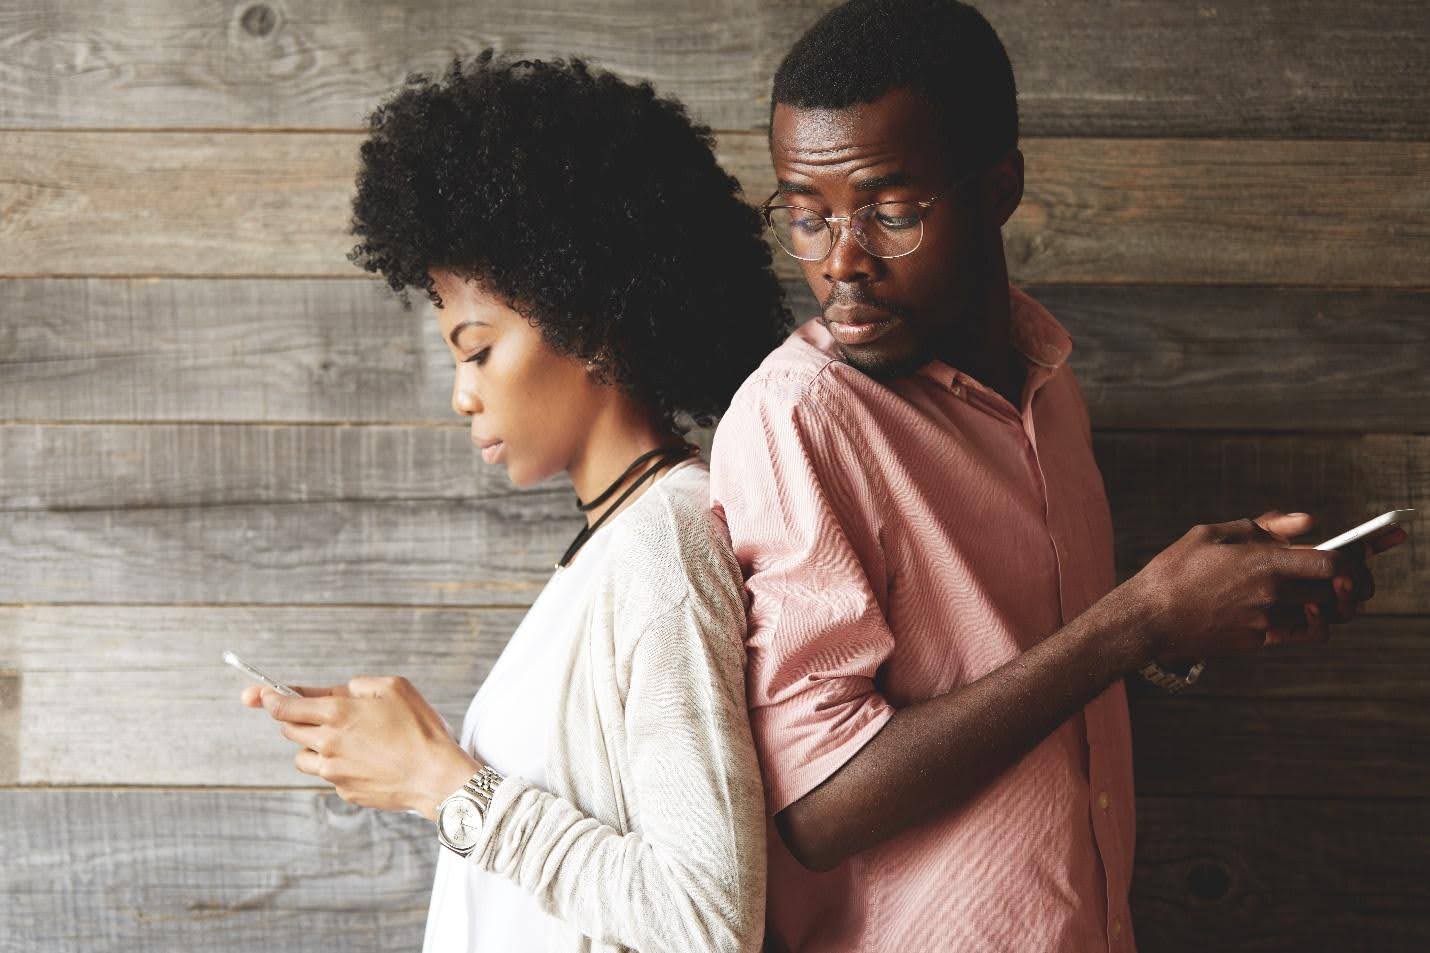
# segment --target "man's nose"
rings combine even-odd
[[[853,283],[867,280],[873,277],[878,267],[877,259],[861,246],[854,236],[852,222],[840,223],[836,241],[823,262],[823,275],[826,281],[833,283]]]

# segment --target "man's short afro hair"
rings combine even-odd
[[[739,183],[717,165],[710,128],[693,121],[678,101],[657,96],[648,82],[632,84],[579,60],[504,60],[489,49],[468,61],[456,56],[439,81],[418,72],[368,116],[369,137],[362,143],[351,231],[360,240],[347,257],[359,267],[382,275],[409,309],[407,287],[420,288],[441,308],[429,268],[469,277],[531,321],[555,350],[596,363],[602,374],[673,423],[681,413],[703,427],[724,410],[733,392],[793,326],[762,235],[762,217],[742,200]]]
[[[1018,143],[1019,127],[1016,86],[1011,62],[997,33],[976,8],[956,0],[851,0],[827,12],[793,45],[779,65],[772,85],[771,112],[778,103],[798,107],[838,109],[875,101],[891,89],[906,88],[918,93],[934,108],[956,175],[977,171],[1000,158]]]

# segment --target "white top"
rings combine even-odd
[[[557,707],[558,674],[572,653],[586,605],[588,587],[595,580],[611,535],[607,530],[629,510],[615,514],[581,546],[571,561],[552,575],[509,640],[466,712],[458,743],[472,755],[507,776],[516,775],[539,788],[547,788],[545,765]],[[534,897],[510,880],[480,869],[440,846],[423,947],[424,953],[464,953],[489,950],[510,953],[541,953],[552,948],[547,934],[561,922],[542,909]]]
[[[709,513],[708,467],[694,458],[671,467],[587,540],[567,567],[552,574],[466,711],[459,741],[467,750],[508,777],[495,795],[481,841],[466,860],[439,846],[423,953],[626,950],[758,950],[762,936],[765,877],[763,800],[744,706],[744,589],[723,525]]]

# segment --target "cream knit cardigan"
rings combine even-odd
[[[560,678],[557,728],[547,762],[549,792],[512,777],[497,787],[479,842],[467,861],[515,881],[571,929],[564,951],[719,951],[758,952],[763,934],[766,870],[763,794],[747,716],[744,677],[745,608],[742,578],[723,525],[709,511],[709,472],[705,462],[693,458],[667,471],[602,530],[613,534],[584,617],[584,628]]]

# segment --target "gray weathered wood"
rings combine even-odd
[[[16,425],[0,426],[0,444],[34,448],[35,454],[5,454],[2,505],[13,508],[0,528],[0,558],[14,568],[0,580],[0,602],[94,602],[527,604],[579,523],[563,480],[518,492],[503,489],[501,473],[472,476],[473,451],[463,431],[453,427],[391,428],[292,427],[279,425]],[[1387,509],[1417,507],[1408,542],[1375,560],[1378,593],[1368,606],[1377,613],[1430,613],[1430,551],[1423,545],[1425,498],[1430,491],[1430,436],[1100,432],[1094,440],[1114,517],[1120,572],[1128,576],[1197,523],[1242,518],[1273,508],[1310,512],[1320,523],[1306,542],[1323,539]]]
[[[0,607],[0,643],[16,661],[14,685],[24,689],[18,724],[0,738],[0,752],[10,743],[18,755],[0,784],[237,785],[328,786],[296,770],[291,761],[296,750],[264,712],[243,707],[237,698],[250,680],[221,661],[227,648],[275,677],[299,685],[338,685],[357,675],[401,675],[408,678],[458,733],[468,705],[524,613],[520,610],[155,606],[135,607]]]
[[[0,602],[209,603],[357,603],[467,605],[527,605],[550,574],[553,563],[582,523],[567,494],[550,492],[512,497],[401,502],[237,503],[175,508],[8,512],[0,528],[0,560],[14,568],[0,579]]]
[[[1374,800],[1373,779],[1368,778],[1364,800],[1139,797],[1137,857],[1131,900],[1139,949],[1161,953],[1203,953],[1208,950],[1267,951],[1377,951],[1409,953],[1430,947],[1430,925],[1423,913],[1430,905],[1430,892],[1424,874],[1430,843],[1430,800]]]
[[[434,312],[419,294],[408,312],[382,281],[307,279],[43,279],[0,281],[0,419],[169,421],[458,421],[450,405],[453,359],[441,341]]]
[[[1422,292],[1332,291],[1282,288],[1163,286],[1088,287],[1035,285],[1027,289],[1065,325],[1076,343],[1070,359],[1082,385],[1095,428],[1214,429],[1229,426],[1257,430],[1424,431],[1430,428],[1430,294]]]
[[[759,129],[766,122],[770,78],[789,44],[830,4],[825,0],[661,3],[543,0],[533,3],[428,3],[379,12],[353,0],[299,8],[259,4],[213,7],[161,0],[117,8],[91,0],[54,5],[25,0],[0,19],[0,60],[6,95],[0,99],[0,125],[12,127],[357,127],[370,109],[410,71],[442,69],[454,53],[470,54],[488,45],[522,55],[582,54],[631,78],[645,78],[685,100],[700,118],[724,129]],[[1418,0],[1248,2],[1210,6],[1160,0],[1131,6],[1087,1],[987,0],[979,5],[1007,45],[1018,78],[1023,128],[1031,135],[1428,138],[1430,127],[1423,96],[1430,74],[1423,52],[1430,30]]]
[[[1144,795],[1185,796],[1262,796],[1339,798],[1392,797],[1430,798],[1430,714],[1423,701],[1252,700],[1186,697],[1137,700],[1132,709],[1137,792]],[[1430,639],[1429,622],[1424,633]]]
[[[1380,613],[1420,613],[1430,610],[1426,581],[1430,568],[1429,525],[1426,516],[1430,485],[1430,435],[1310,436],[1246,434],[1186,434],[1155,432],[1105,432],[1094,435],[1095,449],[1112,511],[1120,575],[1129,576],[1194,525],[1254,517],[1268,510],[1309,513],[1317,520],[1316,528],[1298,543],[1317,543],[1387,510],[1406,507],[1418,510],[1409,525],[1409,540],[1373,560],[1377,592],[1367,606]]]
[[[1025,142],[1028,174],[1024,202],[1004,232],[1011,275],[1016,282],[1103,284],[1149,283],[1332,285],[1363,287],[1423,287],[1427,281],[1423,250],[1430,237],[1430,143],[1035,139]],[[10,208],[11,226],[0,233],[0,277],[88,275],[201,276],[360,276],[345,257],[353,242],[345,235],[359,138],[356,134],[19,132],[0,138],[0,204]],[[720,139],[720,159],[743,181],[749,201],[763,201],[772,184],[763,137],[732,133]],[[776,259],[783,274],[794,276],[793,259]]]
[[[0,510],[41,510],[57,513],[104,510],[179,508],[357,502],[504,502],[513,516],[569,515],[545,508],[549,497],[570,492],[567,477],[555,477],[536,487],[521,490],[512,484],[503,466],[485,465],[471,440],[468,426],[458,421],[449,424],[411,425],[124,424],[0,424]]]
[[[449,404],[453,361],[440,341],[430,307],[418,298],[408,312],[382,282],[311,279],[92,279],[0,280],[0,420],[457,422]],[[1414,431],[1425,429],[1430,398],[1430,293],[1423,291],[1338,291],[1230,286],[1100,286],[1034,285],[1027,287],[1074,335],[1072,360],[1097,427],[1220,428],[1228,423],[1257,429]],[[801,279],[791,279],[785,286],[797,319],[813,314],[813,300]]]
[[[1430,682],[1425,673],[1430,670],[1430,616],[1362,615],[1344,626],[1335,627],[1327,644],[1283,646],[1244,657],[1224,657],[1213,661],[1197,682],[1195,697],[1257,699],[1264,702],[1315,699],[1401,701],[1430,706]]]
[[[0,950],[8,952],[101,953],[268,949],[308,953],[415,950],[421,945],[438,845],[431,824],[420,817],[355,808],[332,794],[303,791],[11,790],[0,791],[0,837],[6,861],[0,865]]]
[[[306,791],[78,790],[0,790],[0,833],[11,852],[0,869],[0,950],[90,953],[268,948],[298,951],[415,949],[421,943],[436,853],[430,824],[419,818],[354,808],[332,795]],[[1338,800],[1141,797],[1132,907],[1140,949],[1167,951],[1335,949],[1420,950],[1430,939],[1422,911],[1429,900],[1423,871],[1430,806],[1424,799]]]
[[[189,607],[159,606],[0,606],[0,659],[6,659],[13,699],[8,725],[0,711],[0,752],[12,750],[10,771],[0,774],[0,784],[237,785],[319,784],[291,767],[292,747],[264,715],[237,705],[237,694],[248,680],[219,661],[228,647],[277,677],[312,685],[338,684],[357,674],[404,674],[459,731],[467,705],[522,616],[521,610],[335,607]],[[1423,673],[1430,648],[1430,617],[1367,617],[1339,630],[1331,646],[1272,652],[1242,660],[1213,662],[1194,698],[1138,698],[1134,710],[1143,780],[1162,793],[1177,793],[1185,771],[1222,794],[1239,790],[1223,779],[1267,781],[1263,775],[1290,757],[1293,784],[1298,770],[1327,778],[1318,784],[1353,788],[1369,757],[1388,761],[1376,769],[1391,784],[1405,786],[1425,772],[1417,753],[1429,742],[1430,724],[1415,715],[1430,697]],[[1318,725],[1342,717],[1347,723],[1334,734],[1349,739],[1338,746],[1314,736]],[[1200,759],[1216,760],[1223,746],[1227,756],[1209,781]],[[1392,725],[1403,750],[1375,739]]]

